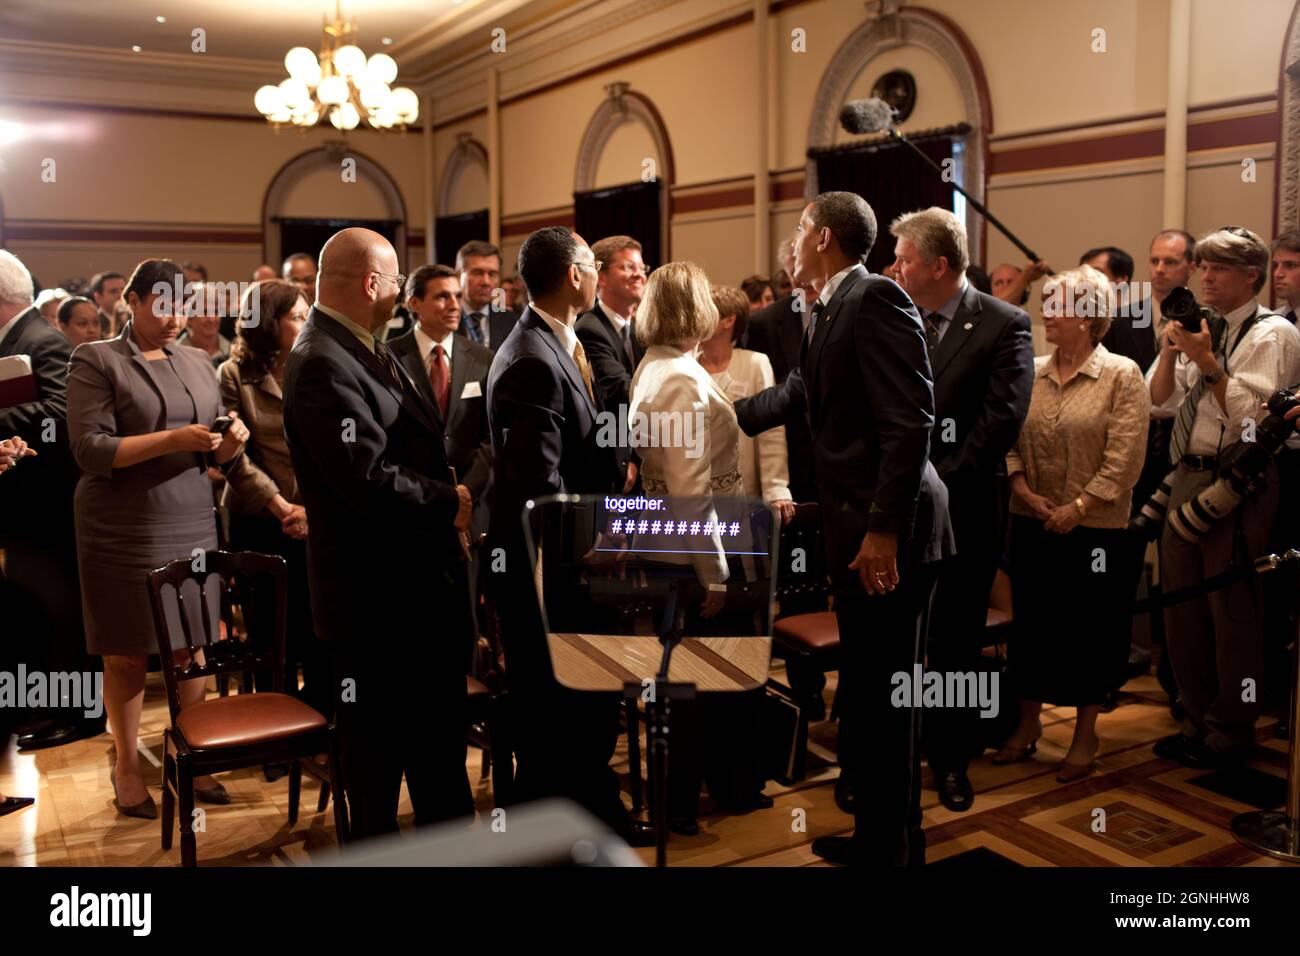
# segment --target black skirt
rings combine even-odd
[[[1013,514],[1010,532],[1010,571],[1015,629],[1008,648],[1009,677],[1014,691],[1020,698],[1064,706],[1100,705],[1106,693],[1121,684],[1130,646],[1131,618],[1127,611],[1133,598],[1133,573],[1134,539],[1126,530],[1078,527],[1064,535],[1046,531],[1041,520]]]

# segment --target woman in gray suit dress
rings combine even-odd
[[[117,338],[80,345],[72,353],[68,390],[68,429],[73,453],[83,473],[75,495],[74,508],[88,651],[104,657],[105,705],[118,756],[112,778],[119,813],[152,819],[157,811],[142,778],[136,742],[141,717],[148,656],[158,651],[146,583],[148,572],[174,559],[218,547],[208,464],[229,465],[241,453],[249,431],[236,418],[224,437],[210,429],[223,410],[210,360],[203,351],[174,343],[182,325],[183,305],[174,291],[182,288],[183,272],[173,261],[152,259],[139,263],[123,294],[133,316]],[[224,789],[209,776],[195,779],[196,797],[207,802],[228,803]],[[182,689],[183,707],[202,702],[206,681],[193,680]],[[181,634],[175,608],[169,609],[171,634]],[[211,620],[217,621],[215,589],[211,589]],[[202,627],[196,607],[192,623],[196,633]]]

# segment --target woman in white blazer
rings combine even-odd
[[[699,342],[714,335],[719,318],[704,271],[690,262],[672,262],[650,275],[636,319],[636,334],[648,348],[632,380],[629,422],[649,423],[649,434],[633,435],[641,458],[641,479],[646,495],[691,500],[700,522],[717,521],[715,502],[720,496],[742,496],[746,487],[740,459],[741,435],[731,400],[695,358]],[[673,769],[669,776],[668,812],[670,829],[682,835],[696,835],[701,783],[707,780],[709,792],[720,809],[737,813],[773,804],[762,792],[765,783],[756,730],[760,721],[763,689],[752,692],[706,695],[673,706]],[[730,568],[718,534],[714,534],[712,552],[662,556],[665,560],[692,564],[706,596],[696,618],[692,607],[687,616],[687,635],[696,636],[715,626],[725,633],[737,634],[735,618],[745,616],[724,614]],[[675,434],[655,423],[672,422],[679,430]],[[677,500],[672,507],[680,513],[685,503]]]
[[[633,424],[632,438],[641,456],[640,476],[646,494],[693,500],[700,522],[718,519],[710,501],[715,495],[743,495],[744,485],[739,463],[740,432],[732,402],[694,357],[699,342],[715,332],[718,317],[704,272],[691,262],[671,262],[651,274],[636,320],[636,334],[648,348],[632,379],[629,420]],[[691,556],[701,585],[708,591],[701,613],[706,619],[716,614],[725,602],[728,565],[719,535],[714,534],[714,554],[698,553]]]
[[[766,354],[736,347],[736,343],[742,339],[750,310],[748,299],[742,289],[726,286],[715,286],[712,290],[712,299],[720,317],[717,329],[711,337],[701,342],[698,352],[699,363],[728,398],[734,402],[775,385],[773,369]],[[744,495],[753,498],[761,498],[781,514],[783,525],[794,517],[794,504],[789,487],[789,475],[784,427],[775,427],[753,438],[742,433],[740,437],[739,459]]]

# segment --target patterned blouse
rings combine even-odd
[[[1085,491],[1104,502],[1091,504],[1079,526],[1095,528],[1125,528],[1129,519],[1133,490],[1144,463],[1150,404],[1149,392],[1140,369],[1132,360],[1110,352],[1100,343],[1068,384],[1060,385],[1055,352],[1035,358],[1035,377],[1028,416],[1017,442],[1007,457],[1008,476],[1024,471],[1029,488],[1058,506],[1070,503]],[[1033,516],[1027,507],[1013,494],[1010,509],[1013,514]]]

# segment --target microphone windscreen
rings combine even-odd
[[[872,133],[886,131],[892,126],[896,114],[893,108],[880,98],[872,98],[847,102],[841,109],[839,117],[841,125],[847,132],[855,134]]]

